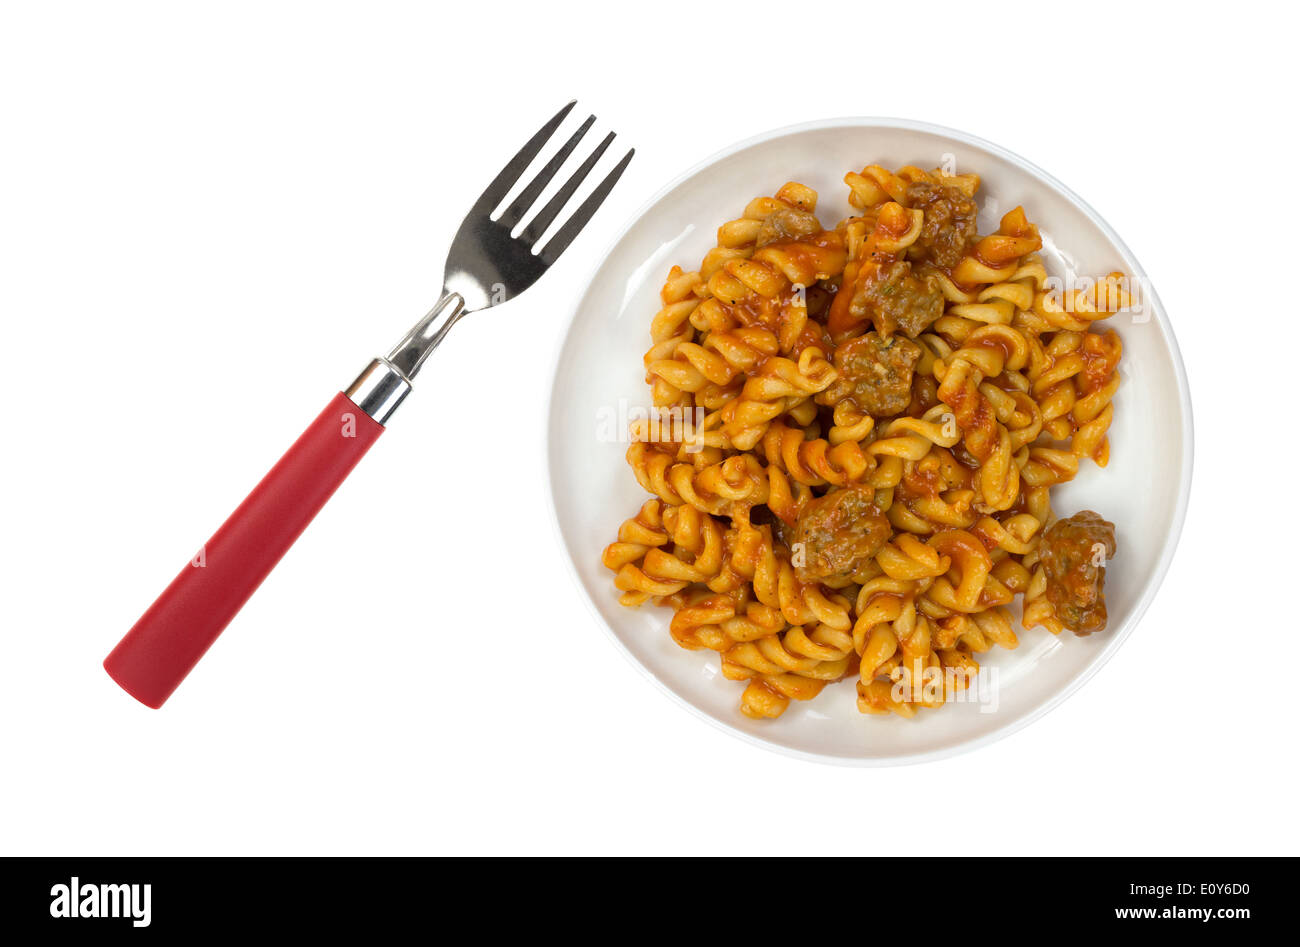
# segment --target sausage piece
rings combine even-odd
[[[949,271],[960,262],[976,239],[976,221],[978,209],[973,199],[956,186],[917,181],[907,189],[907,203],[910,208],[923,210],[924,218],[921,233],[909,252],[909,258]]]
[[[869,318],[878,332],[886,338],[898,331],[914,339],[942,315],[944,298],[937,282],[932,274],[920,275],[913,272],[912,264],[905,261],[895,261],[883,265],[864,268],[849,307],[850,313],[861,318]]]
[[[819,232],[823,229],[814,214],[798,208],[790,208],[776,211],[763,220],[755,241],[756,248],[761,248],[773,243],[808,236]]]
[[[1104,592],[1105,564],[1116,553],[1115,526],[1093,511],[1085,510],[1053,524],[1043,536],[1040,557],[1047,578],[1046,595],[1060,621],[1078,636],[1085,636],[1105,628],[1107,620]]]
[[[822,404],[834,405],[846,398],[853,400],[862,411],[876,418],[890,417],[906,410],[912,398],[913,370],[922,353],[918,345],[898,335],[884,340],[878,333],[872,332],[837,346],[833,356],[833,363],[838,375],[836,382],[816,399]]]
[[[886,543],[891,533],[891,524],[874,504],[875,491],[871,487],[860,485],[834,490],[807,505],[797,519],[793,539],[797,577],[804,582],[846,579],[863,567]]]

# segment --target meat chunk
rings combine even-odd
[[[876,418],[888,417],[902,413],[911,401],[914,368],[922,353],[917,344],[899,336],[884,339],[878,333],[872,332],[842,344],[834,350],[833,363],[838,376],[835,382],[817,397],[818,402],[832,406],[844,399],[849,398],[864,412]]]
[[[1115,527],[1095,512],[1085,510],[1053,524],[1042,537],[1040,556],[1047,578],[1046,595],[1060,621],[1077,635],[1084,636],[1105,628],[1107,620],[1104,592],[1105,564],[1116,552]]]
[[[957,266],[977,237],[976,221],[978,210],[974,200],[958,187],[919,181],[907,189],[907,203],[910,208],[923,210],[924,218],[921,234],[909,251],[909,257],[915,261],[947,270]]]
[[[860,485],[834,490],[808,504],[800,514],[795,525],[793,549],[797,576],[803,582],[846,579],[865,565],[885,544],[891,534],[891,526],[884,515],[874,504],[874,489]]]
[[[887,337],[899,331],[913,339],[942,315],[944,298],[934,277],[917,275],[908,261],[895,261],[879,266],[865,266],[849,306],[851,314],[861,318],[869,318],[880,335]]]
[[[789,240],[811,235],[821,231],[822,227],[813,213],[795,208],[777,210],[765,218],[760,226],[755,245],[760,248],[776,242]]]

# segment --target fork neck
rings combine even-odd
[[[457,293],[449,292],[404,336],[387,357],[373,360],[345,392],[349,399],[379,424],[385,424],[411,390],[411,383],[429,355],[441,342],[449,330],[465,312],[465,300]]]
[[[446,333],[465,312],[465,301],[459,293],[449,292],[423,317],[389,353],[387,359],[409,382],[415,378],[428,356],[441,342]]]

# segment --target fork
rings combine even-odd
[[[384,358],[375,358],[346,390],[338,394],[107,656],[103,668],[128,693],[151,708],[163,705],[380,435],[389,419],[412,389],[412,380],[455,323],[467,313],[490,308],[523,293],[554,263],[594,215],[634,156],[631,149],[545,243],[541,240],[616,137],[611,131],[517,235],[512,235],[594,123],[595,115],[589,116],[495,219],[492,215],[576,105],[570,101],[526,143],[478,198],[459,228],[446,259],[442,297]]]

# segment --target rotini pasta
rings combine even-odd
[[[724,678],[745,683],[740,710],[753,718],[777,718],[793,700],[811,700],[829,683],[852,677],[862,713],[909,716],[952,700],[978,673],[978,654],[1018,645],[1013,609],[1020,598],[1023,627],[1088,634],[1105,627],[1104,566],[1116,549],[1113,526],[1089,510],[1058,520],[1050,508],[1049,487],[1073,479],[1084,460],[1105,467],[1122,346],[1116,333],[1095,326],[1127,305],[1122,274],[1113,273],[1069,294],[1053,288],[1041,258],[1039,233],[1020,206],[1006,213],[993,234],[977,233],[979,176],[870,165],[845,177],[853,214],[829,230],[818,223],[816,192],[792,181],[719,228],[717,243],[694,272],[671,268],[643,363],[655,410],[693,409],[702,424],[658,438],[636,425],[627,459],[650,498],[603,553],[624,605],[660,604],[674,609],[668,630],[679,646],[719,652]]]

